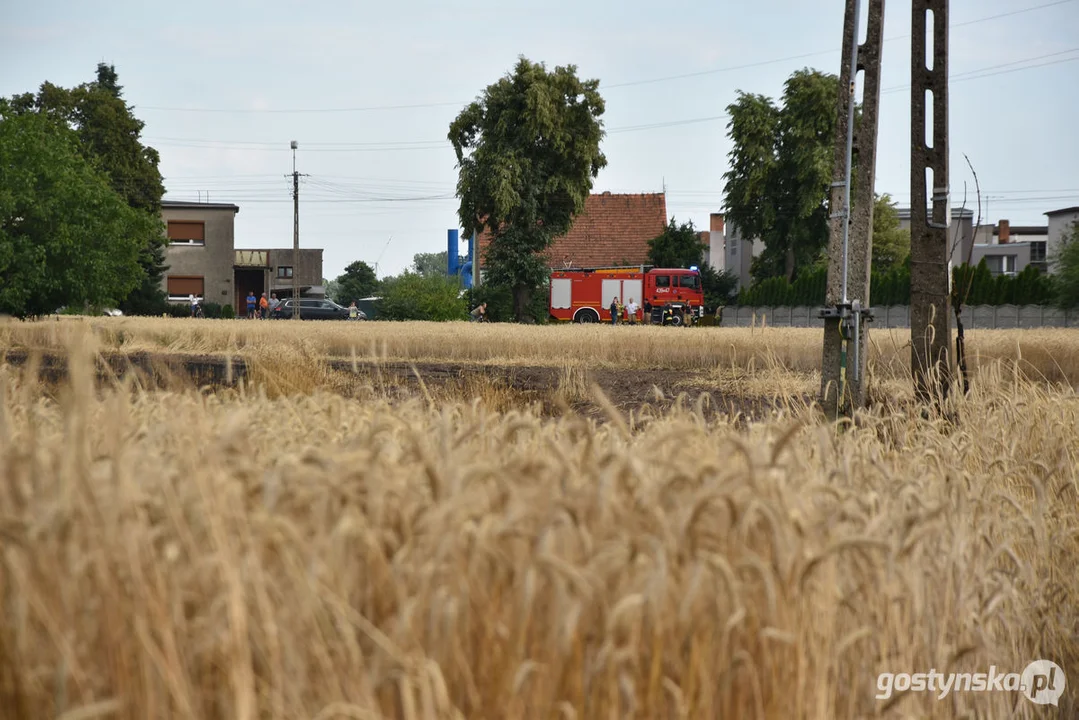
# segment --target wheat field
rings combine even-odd
[[[590,387],[605,417],[541,416],[530,407],[495,407],[479,390],[457,397],[349,395],[316,381],[296,393],[269,392],[270,363],[251,382],[227,389],[141,389],[132,378],[96,384],[91,358],[104,350],[267,354],[300,346],[318,355],[470,362],[736,368],[760,384],[810,385],[820,363],[818,331],[632,328],[565,328],[367,323],[338,327],[303,324],[103,318],[0,325],[1,346],[63,351],[71,363],[67,379],[55,387],[39,383],[33,367],[0,366],[0,598],[0,718],[274,718],[653,718],[1074,717],[1079,673],[1079,397],[1074,390],[1079,341],[1068,332],[971,333],[973,393],[954,399],[955,417],[946,421],[901,405],[879,404],[842,429],[793,403],[751,424],[704,412],[705,397],[687,397],[670,410],[624,413]],[[1036,705],[1016,692],[897,693],[878,700],[879,672],[1018,672],[1039,657],[1057,662],[1071,679],[1058,707]],[[877,332],[875,367],[899,388],[906,340]]]
[[[155,352],[183,355],[231,354],[243,355],[296,347],[320,357],[438,362],[557,366],[568,364],[630,368],[699,369],[772,365],[798,374],[820,371],[822,330],[805,328],[668,328],[653,326],[472,324],[465,322],[349,322],[213,320],[123,317],[57,317],[42,322],[0,322],[0,348],[62,349],[92,331],[98,351]],[[1034,379],[1079,384],[1079,333],[1072,329],[966,330],[968,356],[973,367],[1002,360],[1017,365]],[[910,330],[870,329],[871,360],[879,377],[910,377]]]

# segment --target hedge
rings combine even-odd
[[[963,300],[965,305],[1051,305],[1054,299],[1053,280],[1030,265],[1015,276],[992,276],[984,259],[975,267],[964,264],[953,269],[953,288],[970,288]],[[825,302],[828,269],[821,267],[800,274],[792,283],[781,277],[768,278],[741,290],[733,304],[751,306],[822,306]],[[873,271],[871,275],[870,306],[908,305],[910,301],[910,266],[900,266],[884,272]]]

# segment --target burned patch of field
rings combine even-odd
[[[698,406],[706,416],[728,415],[760,420],[780,406],[813,402],[809,392],[773,393],[763,383],[716,384],[713,371],[693,371],[681,369],[591,368],[569,365],[561,367],[442,362],[390,362],[309,358],[266,359],[236,356],[135,352],[98,354],[94,360],[99,386],[130,380],[139,388],[177,390],[195,388],[222,390],[245,384],[274,396],[287,396],[328,389],[347,398],[385,398],[402,401],[419,397],[441,402],[481,400],[499,410],[530,407],[549,417],[568,411],[601,419],[607,414],[595,395],[594,388],[621,413],[648,409],[663,413],[679,403]],[[37,373],[38,380],[46,385],[59,385],[67,379],[68,358],[59,352],[8,351],[4,360],[10,365]]]

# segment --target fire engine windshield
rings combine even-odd
[[[700,285],[699,275],[684,275],[680,277],[680,286],[684,288],[693,289],[699,289]]]

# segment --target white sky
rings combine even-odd
[[[447,230],[456,226],[455,158],[445,134],[459,109],[512,68],[519,54],[554,65],[576,64],[582,77],[599,78],[607,105],[605,151],[610,165],[599,175],[594,192],[667,192],[667,213],[706,230],[709,212],[720,211],[729,144],[723,114],[738,89],[778,97],[789,73],[804,66],[839,73],[843,4],[838,0],[615,2],[551,0],[532,2],[402,0],[398,3],[319,1],[190,0],[182,5],[126,0],[101,3],[0,0],[0,94],[34,91],[46,80],[67,88],[93,79],[97,62],[114,63],[127,100],[146,123],[143,140],[160,151],[168,198],[237,203],[236,247],[291,247],[293,223],[288,174],[293,170],[289,140],[299,141],[298,170],[309,175],[301,187],[300,246],[324,248],[324,274],[332,279],[353,259],[377,263],[380,277],[408,267],[415,253],[445,250]],[[1079,34],[1079,0],[951,0],[951,188],[954,206],[962,202],[964,181],[974,202],[973,181],[962,154],[974,163],[988,207],[986,222],[1009,218],[1013,225],[1044,224],[1047,210],[1079,204]],[[887,0],[876,189],[909,203],[909,128],[910,0]]]

